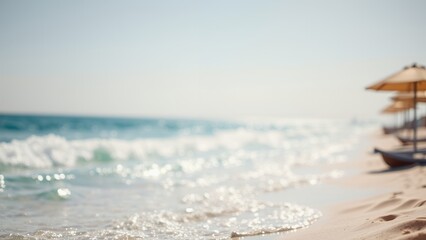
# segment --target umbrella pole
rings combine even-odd
[[[395,113],[394,116],[394,128],[397,129],[398,125],[398,113]]]
[[[409,137],[413,138],[414,133],[412,132],[414,131],[410,131],[410,126],[412,130],[413,126],[414,128],[412,120],[410,120],[412,115],[412,113],[411,109],[409,109],[406,116],[406,129],[407,137]]]
[[[417,94],[417,82],[414,82],[414,96],[413,100],[414,112],[414,124],[413,129],[414,139],[413,137],[414,143],[413,141],[414,153],[418,152],[417,151],[417,125],[416,112]]]
[[[406,127],[407,137],[412,137],[413,139],[413,133],[414,135],[413,131],[410,131],[410,125],[412,129],[413,128],[413,124],[411,120],[410,121],[411,115],[411,110],[410,108],[407,112],[406,119]]]
[[[406,127],[407,117],[407,112],[409,111],[403,111],[403,119],[401,127],[402,127],[402,131],[400,132],[404,133],[401,135],[406,135],[407,133],[406,129],[405,125]]]

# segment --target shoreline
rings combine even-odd
[[[372,145],[362,148],[362,152],[349,161],[341,164],[334,164],[330,167],[340,167],[345,170],[356,169],[359,173],[334,180],[330,184],[342,186],[350,191],[360,189],[378,191],[363,199],[353,199],[328,206],[321,209],[324,214],[323,218],[311,225],[307,228],[285,233],[279,236],[278,239],[294,240],[301,239],[411,239],[426,239],[426,168],[422,166],[415,166],[391,171],[382,160],[380,155],[371,154],[373,147],[378,146],[389,149],[400,145],[395,137],[383,135],[377,131],[369,139]]]

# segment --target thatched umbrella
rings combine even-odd
[[[412,102],[400,101],[395,101],[382,110],[382,113],[396,113],[408,110],[412,108],[413,108],[413,106]]]
[[[403,126],[402,124],[401,128],[404,128],[406,123],[407,118],[405,113],[413,107],[412,101],[394,101],[393,103],[384,108],[381,112],[383,114],[393,114],[395,115],[395,119],[394,128],[397,129],[398,127],[398,113],[403,112],[403,117],[402,122],[403,120]]]
[[[395,101],[400,101],[413,102],[414,96],[416,94],[417,102],[426,102],[426,91],[418,91],[415,93],[413,92],[399,92],[394,96],[391,99]]]
[[[417,91],[426,91],[426,70],[424,66],[414,64],[411,66],[405,67],[404,69],[392,75],[377,83],[366,88],[370,90],[383,91],[391,91],[410,92],[414,92],[413,102],[414,114],[414,121],[416,121],[416,113],[417,95]],[[417,135],[417,124],[413,124],[413,131],[414,143],[413,145],[415,153],[417,150],[417,141],[416,143]]]

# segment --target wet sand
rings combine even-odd
[[[344,169],[360,169],[359,173],[351,176],[336,180],[333,184],[341,185],[349,191],[355,191],[361,189],[377,191],[373,196],[362,200],[355,200],[337,204],[321,209],[325,215],[321,220],[307,228],[283,234],[279,239],[406,239],[426,239],[426,167],[417,166],[394,170],[390,170],[381,159],[380,155],[371,154],[373,147],[379,147],[385,149],[391,149],[401,145],[393,136],[385,136],[378,132],[372,135],[372,145],[352,161],[339,165]]]

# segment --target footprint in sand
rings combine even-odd
[[[393,228],[396,229],[402,229],[401,232],[404,236],[408,234],[413,235],[413,238],[407,238],[410,239],[426,239],[426,232],[424,231],[426,228],[426,217],[420,217],[414,220],[407,221],[398,225]]]
[[[418,207],[420,207],[426,204],[426,200],[418,202],[415,206]]]
[[[376,219],[374,222],[382,222],[386,221],[384,222],[390,221],[395,219],[400,215],[393,214],[389,214],[391,215],[382,216]]]
[[[422,201],[418,199],[408,199],[404,201],[399,205],[395,208],[392,210],[402,210],[409,209],[415,207],[417,207],[423,205]],[[419,205],[420,204],[422,205]]]

